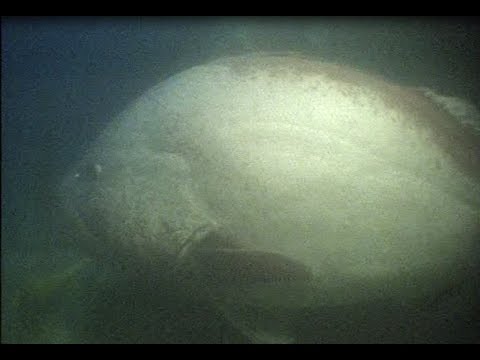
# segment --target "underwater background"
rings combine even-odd
[[[176,18],[2,18],[2,246],[1,250],[2,310],[2,343],[201,343],[248,342],[206,303],[186,297],[177,291],[174,284],[158,283],[153,274],[128,274],[120,269],[92,261],[71,245],[58,229],[59,216],[56,207],[56,186],[71,164],[78,160],[103,128],[129,104],[148,89],[174,73],[221,56],[260,51],[295,51],[378,73],[395,82],[406,85],[429,87],[444,95],[460,97],[480,106],[480,26],[477,18]],[[420,308],[406,311],[377,302],[360,307],[312,309],[299,315],[297,337],[299,342],[454,342],[480,342],[479,280],[477,276],[449,290],[438,299]]]

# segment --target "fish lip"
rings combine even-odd
[[[208,238],[210,234],[220,233],[219,227],[211,224],[205,224],[198,227],[193,231],[189,237],[184,240],[179,248],[175,257],[175,262],[173,268],[173,273],[178,275],[179,274],[184,274],[186,270],[188,272],[192,271],[188,267],[189,259],[191,261],[198,249],[202,247],[204,240]]]
[[[271,284],[282,284],[300,281],[311,281],[314,273],[304,264],[278,252],[256,250],[242,247],[239,241],[224,228],[213,226],[208,223],[197,228],[185,241],[178,252],[174,268],[174,272],[184,277],[187,273],[189,278],[201,278],[203,284],[210,284],[208,279],[212,280],[212,286],[228,286],[241,287],[246,285]],[[228,280],[228,274],[232,275],[232,279]],[[201,275],[194,275],[197,271]]]
[[[217,231],[216,227],[214,227],[210,224],[205,224],[195,229],[192,233],[182,244],[179,250],[177,256],[178,261],[187,257],[199,247],[204,239],[208,237],[212,233]]]

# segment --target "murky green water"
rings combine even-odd
[[[478,64],[476,59],[480,58],[479,26],[458,19],[449,21],[320,19],[260,20],[172,20],[117,22],[110,20],[97,27],[87,21],[9,19],[2,24],[2,343],[248,343],[248,339],[220,315],[215,307],[178,287],[174,282],[161,280],[154,274],[140,272],[133,274],[120,267],[100,263],[85,254],[59,230],[63,218],[56,208],[56,185],[71,163],[76,160],[103,127],[131,101],[151,86],[174,72],[219,56],[254,51],[299,51],[328,60],[378,72],[394,81],[407,85],[432,87],[443,93],[468,99],[478,105],[480,98]],[[436,298],[414,307],[379,301],[346,307],[318,308],[292,312],[298,342],[478,342],[480,333],[478,277],[454,285]]]

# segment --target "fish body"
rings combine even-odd
[[[480,144],[478,113],[473,106],[425,89],[395,85],[380,77],[348,67],[292,55],[253,54],[219,59],[181,72],[148,91],[112,122],[62,184],[65,203],[90,235],[87,247],[100,250],[114,261],[120,258],[167,273],[189,273],[201,282],[209,278],[207,289],[226,313],[245,330],[254,327],[255,311],[277,309],[277,313],[306,307],[347,305],[377,299],[393,299],[401,303],[428,296],[468,275],[477,266],[480,202]],[[284,328],[280,321],[272,321],[273,325],[258,329],[257,333],[271,333],[272,327]],[[242,314],[251,320],[241,323]],[[248,306],[254,311],[237,311]]]

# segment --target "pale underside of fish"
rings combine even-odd
[[[289,341],[287,311],[315,306],[329,306],[389,298],[403,303],[430,295],[467,276],[477,264],[480,198],[479,116],[474,106],[455,98],[438,95],[433,90],[394,85],[377,76],[346,67],[294,55],[254,54],[221,59],[188,69],[160,83],[135,102],[106,128],[94,145],[65,178],[62,190],[65,205],[74,215],[83,232],[79,238],[89,250],[113,261],[127,258],[130,266],[146,266],[170,276],[178,276],[179,286],[186,284],[214,301],[232,322],[255,342]],[[190,284],[201,283],[200,290]]]

